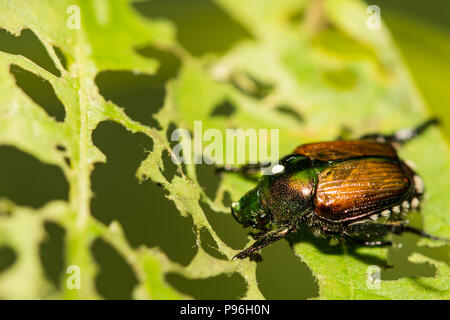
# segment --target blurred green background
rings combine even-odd
[[[144,150],[151,148],[151,141],[143,135],[133,135],[116,123],[102,123],[93,133],[93,141],[107,156],[108,164],[96,164],[92,177],[92,185],[95,196],[92,202],[92,215],[107,224],[116,219],[121,223],[131,244],[136,247],[142,244],[161,247],[169,258],[186,266],[196,253],[192,219],[179,216],[173,203],[166,198],[163,190],[151,182],[138,183],[134,176],[138,165],[145,158]],[[368,3],[380,5],[382,18],[390,29],[408,67],[430,109],[430,113],[441,118],[446,139],[450,139],[450,94],[448,78],[450,74],[450,3],[444,0],[420,1],[389,0],[375,1]],[[136,4],[135,8],[148,18],[166,18],[174,22],[178,31],[178,40],[193,55],[220,54],[241,40],[251,38],[249,32],[209,0],[154,0]],[[165,94],[165,83],[177,75],[180,63],[176,57],[151,47],[138,49],[142,55],[156,57],[162,65],[155,76],[139,75],[128,72],[103,72],[95,80],[103,96],[121,106],[130,117],[149,125],[158,125],[148,116],[161,108]],[[67,184],[61,171],[56,167],[42,164],[34,158],[12,147],[0,146],[0,197],[6,197],[21,205],[39,207],[52,199],[67,199]],[[257,274],[262,293],[269,299],[302,299],[317,296],[318,288],[310,271],[293,253],[286,241],[281,241],[263,250],[264,260],[258,265]],[[98,290],[106,298],[129,298],[136,281],[131,270],[120,256],[105,242],[96,241],[92,249],[100,268],[97,283]],[[189,280],[177,275],[168,275],[167,280],[181,291],[200,299],[238,298],[244,294],[244,280],[238,276],[221,276],[204,280]],[[388,263],[395,267],[382,272],[382,279],[397,279],[403,276],[433,276],[434,269],[430,264],[418,265],[407,262],[407,257],[413,252],[422,252],[432,258],[449,261],[446,248],[426,249],[416,247],[417,238],[413,236],[402,236],[403,248],[390,250]],[[28,95],[58,120],[64,120],[64,109],[46,82],[19,68],[12,68],[16,81]],[[31,31],[24,31],[18,39],[0,29],[0,51],[23,54],[48,70],[57,74],[56,70],[41,44]],[[46,227],[50,236],[41,245],[41,257],[49,278],[58,285],[63,273],[63,229],[50,222]],[[207,216],[216,232],[227,244],[236,249],[242,248],[247,241],[247,233],[228,215],[214,213],[204,206]],[[210,197],[215,194],[219,181],[212,168],[206,165],[199,165],[199,181]],[[0,273],[15,261],[14,253],[8,247],[0,247]],[[205,234],[203,246],[208,253],[217,256],[212,240]],[[420,216],[414,215],[413,223],[420,226]],[[175,172],[169,170],[165,175],[172,176]],[[167,156],[166,163],[171,166]]]

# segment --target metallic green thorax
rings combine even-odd
[[[317,171],[321,169],[313,164],[310,158],[300,155],[291,155],[282,159],[279,164],[272,167],[272,174],[262,176],[259,181],[256,187],[243,196],[238,202],[233,203],[232,208],[232,212],[237,221],[245,226],[250,226],[263,230],[271,229],[275,226],[284,224],[290,221],[294,218],[300,218],[312,208],[315,187],[317,183]]]

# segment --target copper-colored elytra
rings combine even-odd
[[[369,156],[375,156],[397,158],[396,150],[389,144],[385,144],[374,141],[360,140],[339,140],[337,141],[314,143],[302,145],[295,149],[293,153],[302,154],[310,158],[325,161],[334,161],[344,159],[348,159],[356,157]]]
[[[363,207],[367,215],[372,212],[381,210],[390,206],[389,202],[398,195],[399,199],[411,188],[411,182],[406,176],[404,170],[400,164],[395,162],[380,161],[377,159],[368,159],[360,160],[350,160],[335,164],[322,171],[319,175],[319,182],[317,186],[315,205],[318,216],[330,220],[351,220],[355,218],[361,218],[360,212]]]

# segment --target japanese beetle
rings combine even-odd
[[[298,230],[300,225],[305,225],[311,229],[316,236],[354,241],[366,246],[385,246],[393,243],[381,240],[389,233],[400,234],[404,232],[411,232],[427,238],[438,239],[418,229],[406,225],[406,213],[412,209],[418,209],[424,192],[423,180],[403,161],[397,156],[396,147],[416,137],[431,125],[438,123],[437,119],[430,119],[416,128],[400,130],[391,135],[373,134],[366,135],[357,140],[339,140],[301,145],[270,168],[272,175],[261,175],[256,187],[244,195],[239,201],[232,204],[231,211],[234,218],[245,227],[251,226],[260,232],[253,235],[256,240],[251,246],[237,254],[234,258],[246,258],[258,250]],[[240,168],[219,168],[219,171],[230,171],[248,174],[269,165],[264,163],[248,165]]]

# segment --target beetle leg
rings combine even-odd
[[[259,232],[249,232],[249,235],[255,240],[257,240],[263,237],[268,233],[266,232],[263,231]]]
[[[405,225],[405,223],[387,223],[383,224],[379,223],[372,223],[369,222],[365,223],[358,223],[350,224],[346,233],[351,237],[360,237],[381,238],[387,234],[391,233],[399,235],[406,232],[415,234],[429,239],[441,241],[450,242],[450,240],[437,237],[429,234],[422,230],[409,226]]]
[[[344,229],[344,234],[353,240],[358,241],[362,244],[366,241],[372,241],[372,239],[382,239],[385,235],[391,231],[392,224],[386,224],[371,222],[357,222],[350,224]]]
[[[360,139],[365,140],[365,139],[374,140],[381,143],[391,143],[401,145],[409,141],[423,133],[427,128],[433,125],[436,125],[440,123],[439,119],[435,118],[432,118],[413,128],[401,129],[390,135],[376,134],[368,134],[361,137]]]
[[[347,127],[348,126],[344,126],[342,127],[341,128],[339,134],[335,140],[347,140],[351,139],[351,135],[352,131],[351,128]]]
[[[365,241],[360,239],[349,237],[348,239],[354,242],[364,246],[373,247],[381,247],[392,246],[393,243],[390,241]]]
[[[289,227],[284,227],[267,233],[263,235],[255,242],[251,246],[235,255],[232,260],[243,259],[249,256],[254,252],[259,250],[269,245],[274,242],[283,238],[290,232],[292,231],[292,228],[288,226]]]
[[[401,225],[397,225],[393,226],[391,232],[395,234],[401,234],[405,232],[413,233],[414,234],[430,239],[440,241],[444,241],[450,244],[450,240],[434,236],[429,234],[422,230],[409,226],[403,225],[405,224],[399,224]]]
[[[259,162],[261,163],[249,164],[239,167],[235,167],[227,165],[226,165],[222,167],[217,167],[216,169],[216,173],[227,172],[232,172],[247,175],[249,176],[252,175],[259,173],[260,169],[269,167],[272,164],[269,162]]]

